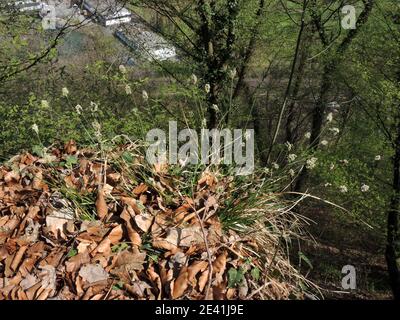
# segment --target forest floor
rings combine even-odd
[[[315,241],[302,241],[302,251],[310,261],[313,267],[310,271],[305,270],[307,266],[303,266],[303,272],[308,272],[308,278],[322,288],[325,299],[366,299],[370,300],[379,299],[391,299],[391,292],[388,283],[387,269],[384,255],[385,239],[377,230],[365,228],[356,223],[350,223],[338,218],[335,213],[325,208],[308,208],[306,216],[314,221],[305,229],[314,237]],[[341,272],[344,265],[351,265],[355,267],[357,287],[355,290],[347,291],[342,288],[341,281],[345,275]]]

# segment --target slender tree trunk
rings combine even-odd
[[[324,118],[327,105],[328,94],[332,86],[331,80],[330,78],[331,74],[334,70],[334,66],[331,64],[327,64],[324,68],[319,96],[317,100],[313,111],[310,144],[309,146],[312,152],[315,152],[318,148],[320,142],[320,138],[324,121]],[[298,178],[296,182],[295,189],[297,192],[301,192],[303,190],[305,182],[308,176],[308,171],[305,166],[301,171]]]
[[[385,253],[389,276],[390,285],[395,299],[400,301],[400,246],[399,221],[400,199],[400,119],[399,117],[397,127],[397,135],[395,143],[395,154],[393,158],[393,193],[387,219],[387,240],[386,253]],[[399,110],[400,112],[400,105]]]
[[[271,143],[268,151],[267,160],[268,164],[273,150],[273,149],[278,137],[281,125],[286,108],[291,91],[292,87],[292,83],[293,81],[299,55],[302,38],[303,32],[305,28],[305,16],[307,5],[307,0],[303,0],[303,4],[301,20],[300,28],[298,34],[295,51],[293,58],[289,79],[285,94],[283,103],[281,107],[280,112]]]
[[[259,4],[255,19],[256,19],[256,23],[253,29],[251,38],[245,52],[243,56],[243,61],[238,72],[238,80],[232,96],[234,100],[239,94],[244,85],[244,82],[250,60],[254,53],[256,46],[257,41],[257,37],[259,33],[259,29],[262,21],[261,19],[265,5],[265,0],[259,0]]]
[[[286,122],[286,139],[289,143],[294,144],[295,142],[295,129],[293,128],[295,119],[295,107],[298,105],[296,100],[299,94],[302,84],[304,75],[304,71],[306,63],[307,53],[307,47],[308,43],[303,42],[303,43],[300,55],[299,65],[297,70],[297,74],[291,97],[291,101],[288,107],[288,114]]]

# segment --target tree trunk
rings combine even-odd
[[[295,140],[296,130],[293,128],[295,119],[295,107],[299,105],[296,100],[299,94],[302,85],[307,55],[307,48],[308,42],[304,42],[301,50],[299,64],[297,71],[297,75],[295,81],[293,92],[291,95],[291,101],[288,107],[288,114],[286,122],[286,139],[289,143],[294,144]]]
[[[332,86],[331,79],[330,77],[335,68],[332,64],[328,63],[328,64],[324,66],[324,70],[321,84],[320,93],[315,105],[313,112],[311,134],[310,143],[309,147],[312,152],[315,152],[318,148],[324,120],[324,117],[327,105],[328,93]],[[303,190],[304,184],[308,176],[308,171],[305,166],[301,171],[298,178],[295,187],[295,191],[299,192]]]
[[[392,289],[395,300],[400,300],[400,269],[398,259],[400,258],[399,249],[399,243],[400,239],[399,234],[398,218],[400,207],[400,120],[398,120],[397,130],[396,147],[395,154],[393,160],[393,195],[388,213],[387,230],[387,240],[386,253],[385,253],[389,275],[390,285]]]

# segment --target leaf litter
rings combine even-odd
[[[219,215],[235,192],[231,178],[206,170],[198,175],[192,194],[188,194],[184,179],[173,175],[166,166],[149,167],[137,147],[131,145],[116,147],[109,151],[105,160],[94,150],[78,148],[74,141],[69,141],[64,147],[51,149],[40,158],[28,153],[16,156],[0,167],[0,299],[21,300],[79,300],[174,299],[273,299],[302,298],[303,294],[298,283],[307,283],[289,263],[280,246],[282,230],[268,233],[266,225],[280,219],[275,225],[285,225],[286,236],[290,236],[298,222],[290,217],[263,204],[263,210],[270,213],[242,233],[230,227],[223,227],[223,219]],[[126,161],[126,154],[130,155],[130,161]],[[244,209],[243,214],[253,214]]]

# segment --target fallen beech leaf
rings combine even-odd
[[[2,242],[2,238],[6,238],[10,235],[11,235],[18,225],[20,221],[17,217],[10,217],[12,218],[8,218],[8,220],[0,229],[0,245]]]
[[[20,248],[16,254],[10,267],[13,271],[17,271],[17,269],[21,261],[24,254],[27,249],[27,246],[24,246]]]
[[[64,149],[65,153],[70,155],[75,153],[77,152],[77,148],[76,143],[74,140],[71,140],[69,141],[65,144]]]
[[[51,196],[49,200],[50,205],[47,209],[46,224],[48,230],[57,238],[59,233],[63,239],[66,239],[65,231],[67,230],[67,226],[69,222],[73,222],[75,213],[71,203],[62,196],[59,192],[54,192]]]
[[[27,290],[36,284],[38,281],[37,277],[33,275],[29,274],[27,274],[27,275],[20,283],[20,287],[21,285],[22,289],[26,291]]]
[[[180,238],[179,246],[185,247],[189,247],[193,245],[205,244],[204,243],[204,239],[202,231],[200,226],[194,226],[182,229]]]
[[[121,175],[120,173],[111,173],[107,175],[107,180],[110,180],[110,183],[114,184],[118,183],[119,179],[120,181]]]
[[[89,287],[86,291],[84,295],[83,296],[82,298],[81,296],[81,300],[89,300],[91,296],[92,298],[93,294],[93,287]]]
[[[109,238],[107,236],[105,239],[101,241],[99,245],[95,248],[91,254],[93,255],[97,253],[98,252],[103,253],[108,256],[111,254],[111,242]]]
[[[223,253],[219,255],[212,265],[213,265],[213,274],[223,274],[225,271],[226,267],[227,257],[228,255],[226,251],[223,252]]]
[[[110,196],[114,188],[114,187],[108,184],[105,184],[103,187],[103,194],[106,196]]]
[[[204,271],[208,266],[208,262],[206,261],[197,261],[188,267],[188,281],[192,283],[195,279],[196,275],[200,272]]]
[[[162,296],[162,284],[160,276],[154,271],[154,267],[152,266],[151,266],[147,269],[147,273],[149,276],[151,281],[155,284],[156,284],[158,291],[158,295],[157,299],[160,300]]]
[[[104,294],[98,294],[94,295],[91,299],[90,297],[90,300],[97,301],[101,300],[103,298]]]
[[[35,162],[36,158],[32,155],[29,153],[25,153],[27,154],[22,155],[20,161],[20,163],[26,164],[26,165],[30,166]]]
[[[148,189],[147,185],[146,185],[142,183],[133,190],[133,193],[138,196],[147,191]]]
[[[89,242],[85,242],[83,241],[81,242],[80,242],[76,248],[77,252],[80,253],[86,252],[90,249],[88,248],[94,243]]]
[[[188,213],[191,208],[192,207],[188,204],[185,204],[183,205],[177,209],[176,210],[174,214],[175,214],[175,217],[174,217],[177,222],[179,222],[183,221],[185,217]]]
[[[123,232],[122,225],[118,225],[117,227],[113,228],[109,235],[106,237],[109,239],[111,244],[116,244],[121,240],[123,236]]]
[[[159,248],[167,250],[174,252],[173,253],[177,251],[178,249],[179,234],[177,229],[173,228],[169,229],[171,230],[168,230],[167,236],[164,240],[159,238],[153,239],[153,245],[155,248]]]
[[[124,283],[124,288],[130,293],[139,298],[144,298],[146,289],[151,289],[151,286],[146,283],[147,282],[141,281],[135,281],[131,284],[133,285],[125,284]]]
[[[52,252],[50,252],[44,260],[40,261],[39,265],[42,267],[47,266],[45,265],[50,265],[56,268],[57,268],[59,264],[65,253],[65,248],[64,248],[61,246],[53,249]]]
[[[39,236],[39,231],[41,226],[38,222],[34,222],[31,218],[28,218],[27,221],[27,225],[25,228],[24,235],[20,238],[23,240],[24,240],[29,243],[35,242],[38,240]]]
[[[41,282],[41,287],[44,289],[49,289],[49,291],[48,295],[53,295],[51,294],[55,293],[56,287],[56,270],[53,266],[49,265],[44,265],[46,266],[41,267],[42,272],[39,275],[42,281]]]
[[[135,214],[141,214],[141,210],[140,210],[138,205],[137,204],[137,200],[133,198],[127,197],[122,197],[121,199],[123,203],[129,206],[134,210]]]
[[[18,290],[18,300],[28,300],[28,298],[25,292],[21,289],[22,290]]]
[[[203,292],[203,291],[205,287],[208,282],[209,278],[209,269],[206,269],[201,275],[198,282],[199,288],[199,292]]]
[[[107,215],[108,213],[108,209],[107,204],[105,200],[105,197],[103,189],[100,188],[98,191],[96,203],[95,203],[97,214],[100,219],[104,219]]]
[[[128,221],[126,224],[128,236],[132,244],[138,246],[138,247],[142,245],[142,241],[141,237],[132,227]]]
[[[81,276],[83,280],[84,281],[90,284],[91,284],[109,279],[108,278],[108,274],[100,265],[96,264],[91,264],[81,267],[81,268],[79,272],[79,276]]]
[[[134,248],[133,247],[133,251],[131,252],[127,250],[124,251],[119,254],[115,265],[117,268],[120,267],[124,267],[125,270],[130,271],[139,271],[143,270],[143,265],[145,262],[146,257],[146,253],[141,253],[138,249]]]
[[[141,246],[142,242],[142,240],[138,232],[132,227],[131,222],[131,216],[126,208],[124,208],[124,209],[120,216],[124,221],[128,236],[131,243],[137,246]]]
[[[226,298],[225,292],[226,288],[222,285],[217,285],[219,286],[214,286],[212,291],[213,295],[213,298],[216,300],[225,300],[225,296]]]
[[[217,182],[217,180],[215,176],[211,173],[207,171],[206,171],[202,173],[202,176],[198,182],[198,186],[202,186],[205,184],[208,186],[212,186],[213,184]]]
[[[183,267],[181,270],[179,275],[177,279],[175,280],[174,285],[172,296],[173,299],[176,299],[182,296],[188,287],[188,269],[187,267]]]
[[[41,190],[46,188],[47,187],[45,183],[43,181],[43,175],[42,171],[38,171],[35,175],[32,184],[32,188],[37,190]]]
[[[5,175],[3,179],[4,179],[4,180],[7,184],[13,181],[19,181],[20,177],[19,173],[18,173],[14,171],[11,171],[9,172]]]
[[[1,245],[0,248],[0,262],[4,260],[9,254],[8,255],[8,251],[5,246],[6,245]]]
[[[168,171],[168,164],[164,163],[158,163],[154,164],[154,170],[155,172],[160,174],[165,173],[169,172]]]
[[[170,257],[170,259],[169,264],[170,268],[174,268],[176,266],[181,266],[185,263],[187,259],[186,255],[182,252],[178,252],[176,253]]]
[[[134,218],[136,224],[143,232],[147,233],[153,223],[154,217],[149,214],[139,214],[141,215],[136,215]]]
[[[64,232],[66,229],[67,223],[71,220],[67,218],[66,219],[64,214],[58,212],[54,212],[52,215],[46,216],[46,225],[49,231],[57,238],[59,233],[63,239],[66,239],[66,236]]]
[[[205,209],[207,213],[210,209],[216,209],[218,207],[218,203],[215,197],[213,196],[209,196],[211,197],[208,197],[205,203]]]
[[[28,298],[28,300],[33,300],[35,296],[37,291],[38,291],[40,287],[41,289],[41,282],[38,282],[38,283],[34,285],[27,290],[26,289],[26,294]]]
[[[80,253],[72,257],[65,263],[66,267],[66,271],[72,273],[78,270],[84,264],[89,263],[90,259],[90,257],[87,251],[86,252]]]
[[[10,254],[5,260],[4,266],[5,265],[4,273],[6,277],[12,277],[10,276],[14,275],[14,271],[11,269],[11,265],[14,258],[15,254]]]
[[[233,300],[236,294],[237,289],[235,288],[229,288],[227,291],[226,296],[228,300]]]

